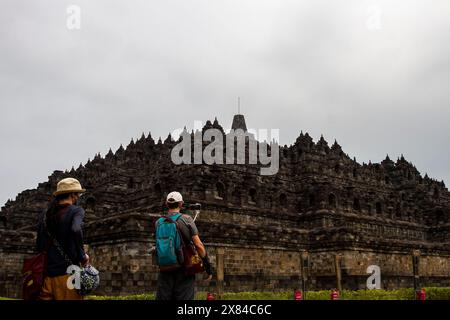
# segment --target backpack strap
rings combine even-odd
[[[163,216],[157,220],[157,226],[164,222],[175,223],[178,234],[179,234],[182,246],[184,246],[185,245],[183,237],[183,233],[181,231],[177,222],[182,215],[182,213],[177,213],[177,214],[171,217],[165,216]],[[174,218],[175,216],[175,220]]]
[[[175,224],[178,220],[182,215],[182,213],[178,213],[173,217],[177,217],[174,219]]]
[[[55,236],[52,235],[47,227],[46,220],[44,217],[44,229],[49,239],[49,240],[48,244],[53,245],[54,245],[61,256],[65,261],[68,265],[70,265],[74,264],[70,257],[68,256],[60,244],[57,240]],[[66,211],[62,214],[64,214],[67,212],[68,208],[68,207],[61,209]],[[45,248],[48,250],[49,248],[50,247]]]
[[[180,228],[178,223],[178,219],[182,216],[181,212],[180,215],[175,221],[176,221],[176,227],[178,232],[180,236],[182,246],[184,247],[185,245],[184,237],[185,235]],[[189,236],[187,236],[187,239],[189,239]]]
[[[158,223],[163,223],[161,222],[166,221],[170,223],[176,223],[177,221],[182,215],[183,214],[179,213],[171,217],[166,216],[162,216],[158,221]],[[176,217],[174,220],[173,217]]]
[[[38,231],[44,233],[47,235],[47,239],[46,244],[41,252],[43,252],[47,254],[52,244],[52,240],[49,238],[47,233],[48,231],[46,225],[46,210],[43,210],[41,214],[42,215],[42,219],[40,222],[40,231]]]

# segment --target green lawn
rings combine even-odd
[[[415,300],[415,294],[413,289],[399,289],[397,290],[374,290],[342,291],[341,300]],[[229,292],[222,295],[221,300],[293,300],[293,292],[241,292],[235,293]],[[87,299],[92,300],[155,300],[155,294],[142,294],[140,295],[116,296],[88,296]],[[427,300],[450,300],[450,288],[431,288],[426,288]],[[330,300],[330,291],[325,290],[323,291],[313,291],[305,293],[308,300]],[[197,292],[195,299],[198,300],[206,300],[206,292]],[[217,295],[215,299],[219,299]]]
[[[414,289],[399,289],[397,290],[362,290],[354,291],[344,290],[341,295],[341,300],[415,300]],[[214,296],[218,300],[293,300],[293,292],[226,292],[222,297]],[[155,300],[155,294],[151,293],[149,294],[144,294],[120,296],[97,296],[93,295],[85,297],[88,300]],[[426,287],[426,296],[427,300],[450,300],[450,287]],[[330,300],[330,291],[325,290],[321,291],[311,291],[306,293],[307,300]],[[206,300],[206,292],[196,292],[195,300]],[[0,300],[16,300],[14,299],[0,297]]]

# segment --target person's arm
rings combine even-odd
[[[78,208],[78,209],[74,215],[71,228],[74,236],[75,245],[77,257],[76,257],[79,263],[80,263],[84,266],[85,265],[89,262],[89,258],[87,254],[84,252],[83,239],[83,232],[82,227],[83,229],[84,210],[82,208]]]
[[[203,266],[205,270],[205,271],[208,275],[209,276],[207,280],[211,280],[212,278],[212,267],[209,258],[208,254],[204,245],[200,239],[198,235],[196,235],[192,237],[192,241],[197,249],[197,251],[203,262]]]
[[[212,276],[212,269],[208,254],[206,250],[204,245],[200,239],[198,235],[192,236],[192,240],[196,248],[198,253],[202,259],[205,271],[209,276],[208,280],[211,280]]]
[[[203,243],[200,239],[198,230],[192,217],[188,216],[186,216],[186,223],[189,229],[191,237],[192,242],[196,248],[199,255],[202,258],[204,267],[206,272],[209,276],[209,280],[211,279],[212,275],[212,270],[208,255],[205,247]]]
[[[184,224],[188,227],[189,231],[189,235],[192,241],[192,242],[195,246],[199,255],[203,258],[207,255],[205,247],[199,237],[199,233],[195,223],[192,217],[188,215],[184,215]]]
[[[192,240],[197,250],[197,251],[201,258],[203,258],[207,256],[206,250],[203,244],[198,235],[194,235],[192,238]]]

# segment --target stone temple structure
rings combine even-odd
[[[253,291],[291,290],[303,286],[311,290],[339,287],[346,289],[366,288],[368,265],[380,266],[382,288],[412,287],[414,283],[431,286],[450,286],[450,195],[444,183],[422,176],[414,166],[403,157],[394,162],[388,157],[380,163],[360,164],[345,154],[336,141],[330,146],[322,137],[316,142],[306,133],[301,133],[291,146],[279,146],[280,168],[276,175],[264,176],[259,174],[259,165],[227,164],[173,164],[170,157],[171,151],[176,142],[171,137],[155,142],[149,134],[103,157],[96,155],[94,159],[68,172],[56,171],[34,189],[24,191],[3,206],[0,213],[0,296],[20,297],[22,258],[34,254],[35,230],[38,212],[46,207],[59,180],[68,176],[78,178],[87,191],[82,204],[86,211],[85,237],[93,263],[101,272],[101,284],[97,294],[117,295],[152,292],[156,289],[157,268],[152,262],[150,250],[154,240],[154,222],[162,213],[165,195],[172,190],[181,191],[188,203],[200,202],[203,210],[196,222],[219,276],[208,285],[199,281],[198,290]],[[236,115],[231,128],[246,130],[244,115]],[[216,119],[207,122],[203,129],[214,128],[224,131]]]

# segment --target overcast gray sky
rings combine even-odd
[[[360,162],[379,162],[388,154],[395,160],[402,153],[423,173],[450,182],[450,89],[450,1],[402,0],[376,1],[353,0],[349,1],[223,0],[61,1],[1,0],[0,14],[0,205],[23,189],[34,188],[55,169],[69,169],[100,152],[104,155],[108,150],[150,131],[154,137],[166,137],[169,132],[185,125],[192,129],[195,120],[217,119],[228,128],[236,108],[237,95],[241,97],[241,110],[251,128],[279,128],[281,144],[292,144],[302,129],[310,133],[316,142],[322,133],[331,144],[336,138],[346,152]],[[67,8],[71,3],[81,7],[81,30],[69,30],[66,26]]]

